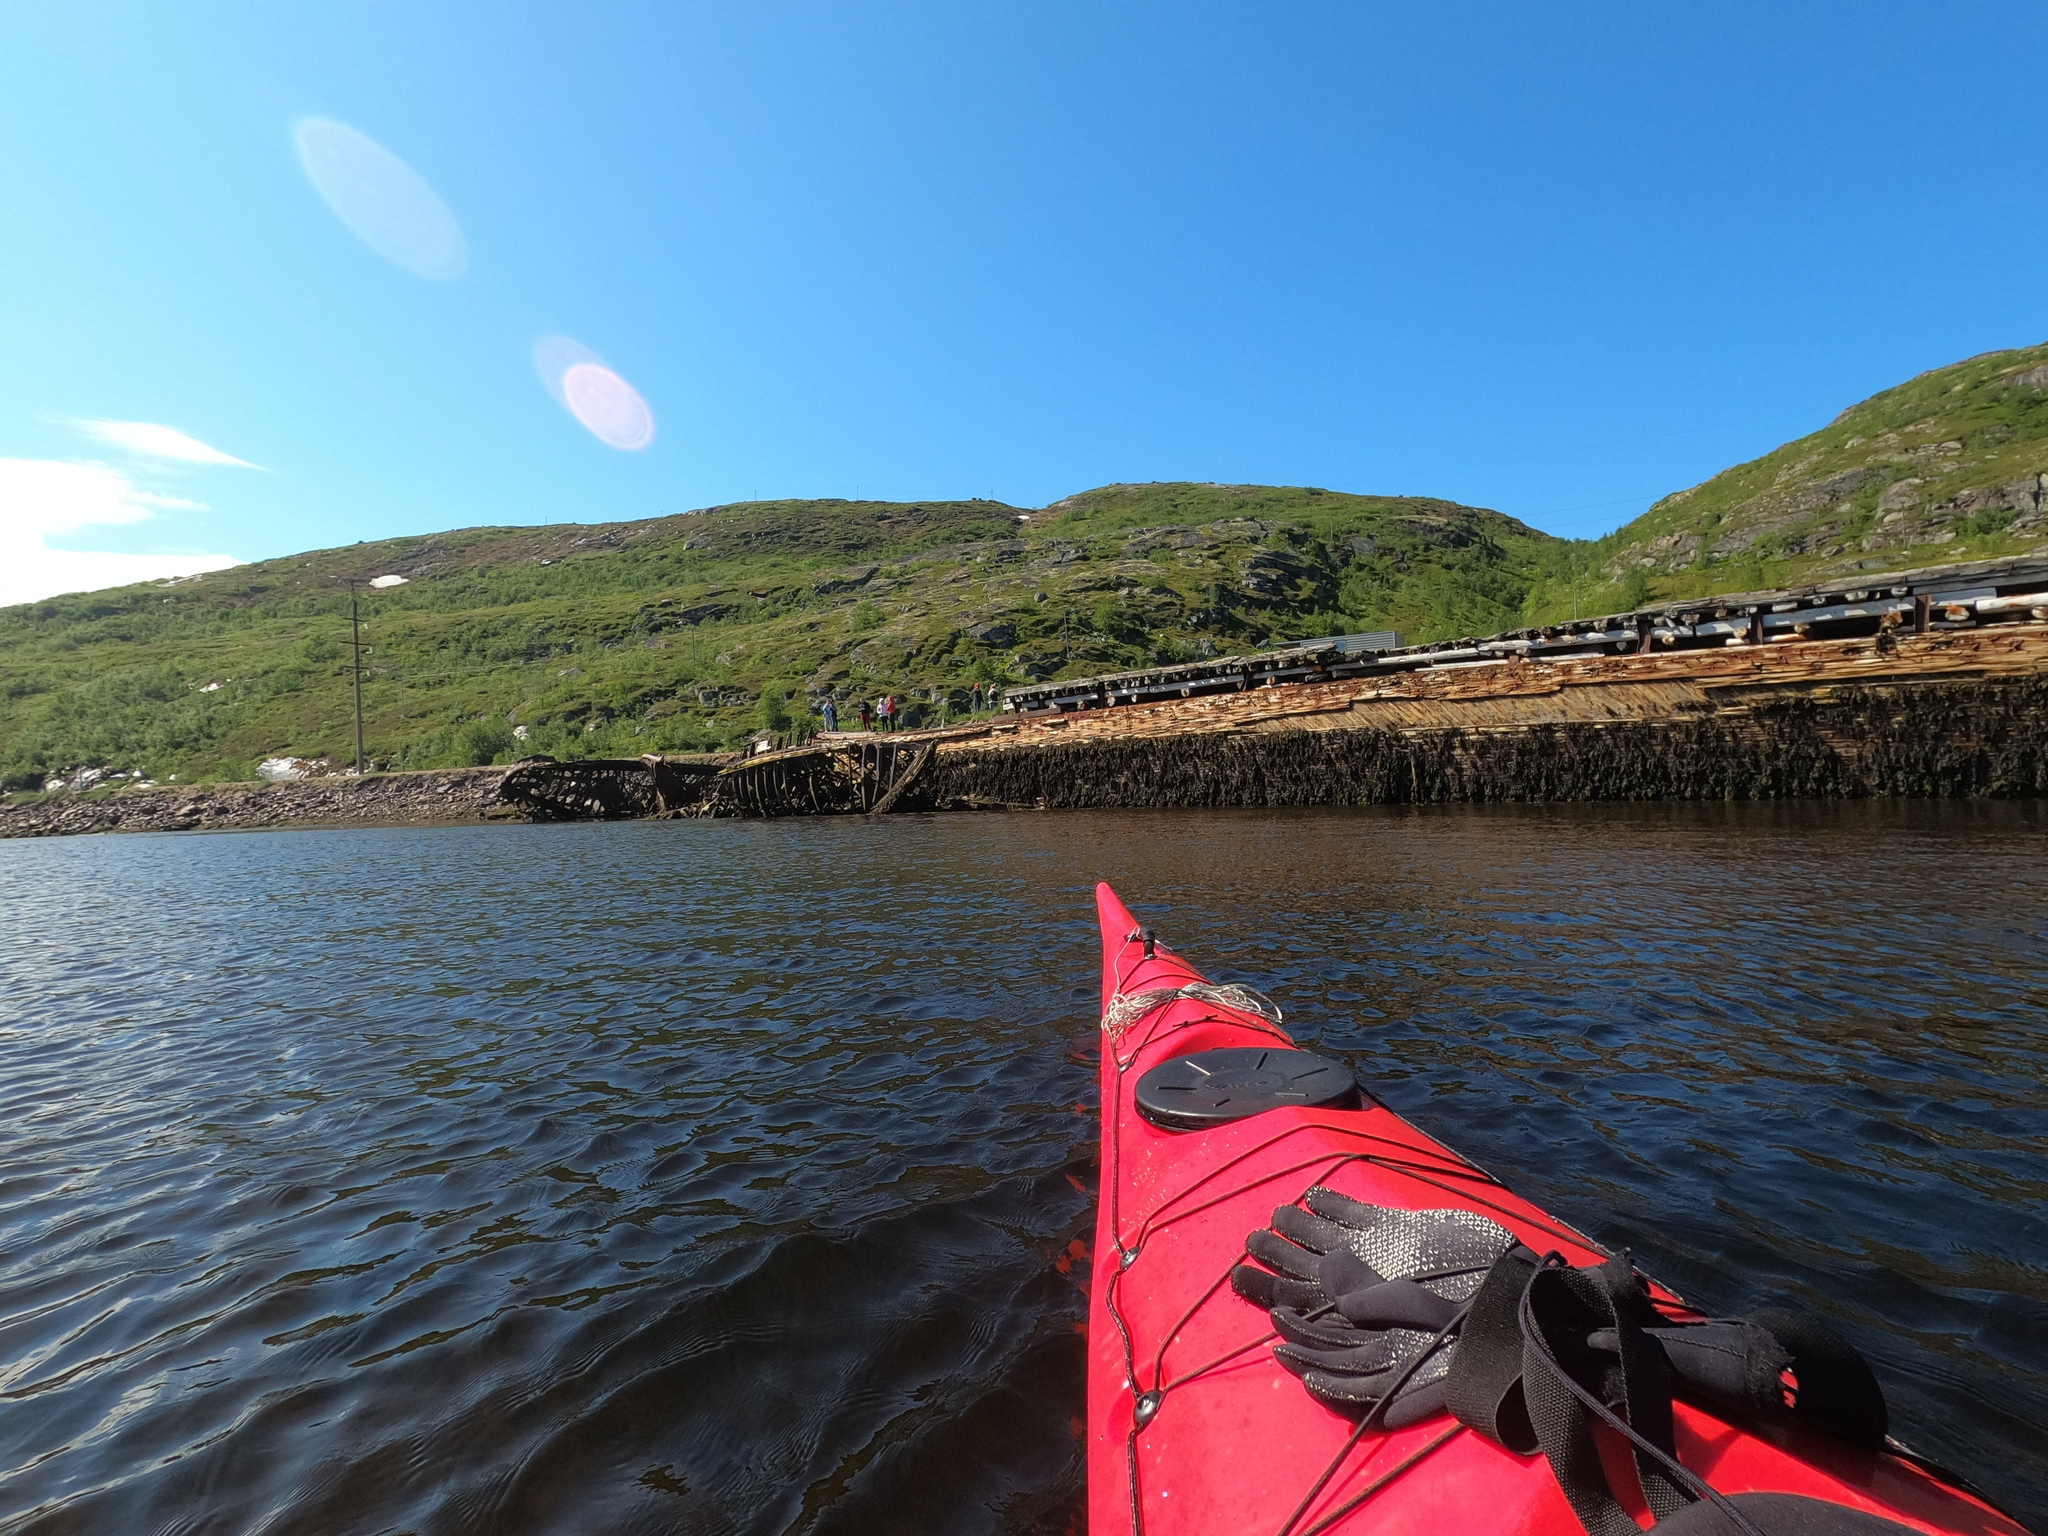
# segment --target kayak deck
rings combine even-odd
[[[1486,1214],[1539,1253],[1557,1251],[1576,1267],[1600,1264],[1610,1254],[1369,1097],[1361,1109],[1276,1108],[1206,1130],[1163,1130],[1141,1116],[1132,1101],[1139,1076],[1165,1060],[1220,1047],[1295,1048],[1275,1020],[1211,995],[1139,1000],[1137,994],[1204,983],[1195,967],[1150,940],[1106,884],[1096,892],[1103,940],[1102,1165],[1091,1303],[1088,1410],[1089,1528],[1095,1535],[1228,1532],[1259,1536],[1315,1536],[1331,1530],[1434,1536],[1474,1530],[1576,1536],[1583,1530],[1542,1456],[1520,1457],[1444,1414],[1398,1430],[1365,1430],[1317,1403],[1271,1355],[1275,1337],[1264,1313],[1234,1293],[1228,1280],[1249,1235],[1315,1183],[1374,1205],[1411,1209],[1458,1207]],[[2019,1525],[1901,1456],[1865,1452],[1800,1425],[1739,1425],[1682,1400],[1673,1405],[1679,1460],[1722,1492],[1777,1491],[1816,1497],[1933,1533],[2026,1536]],[[1639,1520],[1648,1519],[1623,1442],[1601,1430],[1600,1451],[1610,1484]],[[1657,1304],[1678,1320],[1694,1317],[1674,1295],[1656,1291]]]

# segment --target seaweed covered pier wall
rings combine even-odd
[[[1902,796],[2028,796],[2048,793],[2048,625],[2032,623],[1981,630],[1881,635],[1857,641],[1787,641],[1754,648],[1540,661],[1518,658],[1381,679],[1307,684],[1020,722],[1007,740],[943,745],[921,791],[935,805],[957,798],[1030,806],[1269,806],[1408,802]]]
[[[1902,796],[2012,796],[2048,794],[2048,550],[2024,557],[1841,579],[1832,584],[1704,598],[1480,639],[1381,648],[1375,635],[1304,641],[1259,653],[1009,689],[1002,717],[952,729],[894,736],[836,735],[725,768],[705,813],[763,815],[1000,808],[1334,805],[1394,802]]]
[[[1859,640],[1787,638],[1753,646],[1540,658],[1519,655],[1366,677],[1301,682],[1067,712],[1048,711],[889,737],[845,733],[728,764],[697,814],[762,816],[1010,808],[1296,806],[1410,802],[1913,796],[2027,796],[2048,794],[2048,622],[1908,633],[1887,629]]]
[[[1101,807],[1296,806],[1489,801],[2037,796],[2048,793],[2048,677],[2023,680],[1896,686],[1854,685],[1756,699],[1724,712],[1662,720],[1562,721],[1515,727],[1352,728],[1130,738],[1084,737],[1031,751],[987,750],[942,758],[925,791],[935,807],[966,800],[1050,809]]]

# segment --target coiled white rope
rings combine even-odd
[[[1277,1026],[1282,1022],[1282,1013],[1279,1007],[1251,988],[1236,984],[1191,983],[1178,988],[1157,988],[1115,997],[1102,1017],[1101,1028],[1112,1044],[1132,1025],[1159,1008],[1179,999],[1192,998],[1214,1003],[1260,1017]]]

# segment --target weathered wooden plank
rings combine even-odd
[[[914,785],[935,756],[936,744],[928,743],[917,749],[907,769],[895,779],[888,791],[874,807],[870,815],[881,815],[892,811],[898,802]]]

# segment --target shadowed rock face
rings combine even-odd
[[[1954,558],[1982,558],[2018,552],[2048,538],[2048,345],[1983,356],[1931,372],[1846,410],[1824,429],[1660,502],[1617,534],[1603,570],[1613,580],[1635,571],[1666,575],[1744,564],[1760,567],[1772,583]]]
[[[822,573],[811,578],[811,586],[813,591],[822,595],[850,590],[864,586],[874,578],[880,567],[871,564]]]

